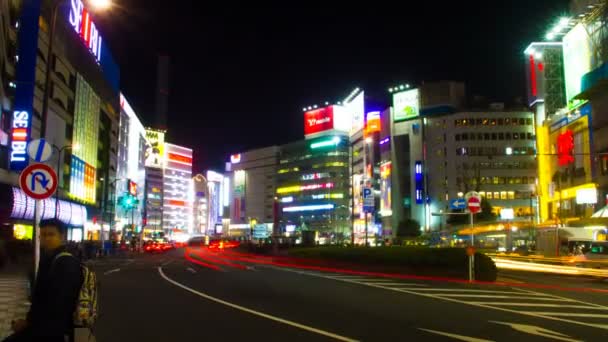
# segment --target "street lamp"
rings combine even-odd
[[[45,84],[43,91],[43,99],[41,117],[40,137],[43,138],[46,136],[46,124],[48,113],[50,89],[51,75],[51,62],[53,54],[54,37],[55,35],[58,11],[59,7],[68,0],[58,0],[53,2],[50,27],[49,32],[49,39],[46,58]],[[111,5],[111,0],[90,0],[89,3],[95,8],[101,10],[108,9]]]

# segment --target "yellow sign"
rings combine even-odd
[[[33,227],[30,225],[15,224],[13,228],[13,234],[16,239],[21,240],[31,240],[33,236]]]
[[[149,144],[146,150],[145,155],[145,166],[147,167],[162,168],[164,164],[165,160],[165,133],[164,131],[148,129],[146,132],[146,137]]]

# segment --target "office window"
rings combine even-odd
[[[510,140],[512,139],[511,135],[512,134],[508,132],[506,133],[505,134],[505,138],[506,140]]]
[[[477,133],[477,140],[483,140],[483,133]]]
[[[478,118],[474,121],[476,121],[476,125],[481,125],[483,124],[483,120],[480,118]]]
[[[499,192],[495,192],[493,193],[494,199],[500,199],[500,194]]]
[[[444,147],[444,156],[447,156],[447,147]]]
[[[465,141],[468,140],[468,134],[466,133],[462,133],[461,138],[461,140]]]
[[[456,151],[456,155],[461,156],[463,151],[463,148],[457,148]]]
[[[536,178],[534,177],[529,177],[529,184],[535,184],[536,182]]]
[[[504,140],[505,138],[504,133],[498,133],[498,139],[500,140]]]
[[[443,137],[443,141],[444,143],[447,142],[447,136],[444,132]]]
[[[497,122],[497,120],[495,119],[490,119],[490,125],[492,126],[496,126]]]
[[[526,125],[532,125],[532,119],[530,118],[526,118]]]
[[[467,154],[471,156],[476,156],[477,154],[477,148],[475,147],[471,147],[467,148]]]
[[[483,118],[482,120],[482,124],[485,126],[487,126],[489,123],[489,119],[487,118]]]
[[[512,134],[513,140],[517,140],[519,139],[519,135],[518,133],[514,133]]]
[[[499,118],[498,121],[498,125],[500,126],[504,125],[504,120],[503,118]]]
[[[454,121],[456,127],[457,126],[461,126],[462,124],[462,120],[460,119],[458,119]]]
[[[530,132],[528,132],[527,135],[527,139],[529,140],[533,140],[534,138],[532,133]]]
[[[525,118],[519,118],[519,125],[523,126],[524,124],[525,126]]]
[[[460,141],[460,134],[456,134],[455,136],[455,140],[458,141]]]
[[[484,140],[490,140],[490,134],[488,133],[484,133]]]
[[[479,194],[482,199],[485,198],[485,192],[480,191]]]
[[[488,200],[489,200],[493,199],[493,194],[492,192],[489,192],[485,193],[486,196]]]
[[[510,118],[505,118],[504,121],[505,125],[510,125],[511,123],[511,122]]]
[[[511,200],[515,199],[515,192],[513,191],[508,191],[508,199]]]
[[[474,133],[469,133],[468,135],[470,140],[476,140],[475,137],[476,139],[476,134]]]
[[[500,191],[500,199],[502,200],[506,200],[508,198],[507,193],[506,191],[502,191],[501,193]]]
[[[475,120],[471,118],[469,118],[468,120],[467,118],[469,125],[470,126],[475,126]]]
[[[468,123],[467,119],[462,119],[462,126],[467,126],[468,124]]]
[[[511,124],[515,126],[516,125],[518,125],[518,118],[511,118]]]
[[[497,134],[496,133],[492,133],[492,140],[497,140]]]
[[[499,184],[499,177],[494,176],[492,179],[492,184],[497,185]]]

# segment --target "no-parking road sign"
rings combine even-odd
[[[37,200],[42,200],[51,197],[55,192],[58,185],[56,172],[50,167],[44,164],[32,164],[22,171],[20,175],[19,182],[21,189],[30,197]]]

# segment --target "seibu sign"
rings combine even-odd
[[[86,9],[82,1],[80,0],[71,0],[71,4],[69,12],[69,21],[75,31],[80,37],[99,63],[101,59],[102,39],[93,21],[92,21],[90,13]]]
[[[309,135],[319,133],[325,131],[334,129],[334,114],[333,105],[328,107],[322,108],[306,112],[304,116],[305,120],[305,135]]]
[[[30,134],[31,119],[29,113],[26,111],[13,111],[13,118],[11,130],[11,141],[10,162],[12,166],[18,166],[15,168],[11,168],[18,170],[26,166],[28,161],[27,150],[27,145],[29,140]]]

